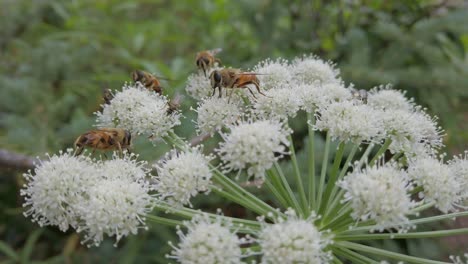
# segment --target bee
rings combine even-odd
[[[247,85],[252,84],[254,85],[259,93],[265,96],[267,96],[261,92],[260,87],[260,82],[256,75],[259,75],[256,73],[247,72],[243,72],[238,69],[233,69],[229,68],[229,69],[214,70],[210,75],[210,79],[213,90],[212,96],[214,96],[217,87],[219,90],[219,97],[221,97],[221,91],[222,87],[235,89],[236,88],[247,88],[254,98],[257,98],[253,92]]]
[[[112,91],[108,88],[104,88],[103,91],[103,99],[105,104],[110,104],[110,103],[114,96],[113,97]]]
[[[180,94],[176,94],[176,96],[167,103],[168,107],[166,112],[168,116],[169,115],[173,113],[179,109],[181,104],[182,96]]]
[[[353,88],[350,88],[350,89],[353,99],[356,99],[361,101],[365,104],[367,104],[368,94],[368,92],[366,90],[362,89],[358,90]]]
[[[144,85],[147,89],[154,91],[160,95],[162,95],[162,91],[163,89],[160,82],[156,77],[149,73],[141,70],[136,70],[132,72],[132,78],[135,83],[139,82]]]
[[[199,69],[203,70],[203,71],[206,78],[206,71],[213,67],[215,63],[217,63],[221,66],[221,61],[220,59],[215,57],[214,55],[215,55],[221,51],[223,49],[217,48],[219,49],[207,50],[198,52],[196,56],[196,64]]]
[[[122,156],[122,149],[129,150],[131,143],[131,133],[126,130],[118,128],[99,128],[101,129],[93,130],[89,131],[81,135],[76,139],[74,143],[75,148],[75,156],[80,155],[83,151],[84,147],[89,147],[93,148],[93,155],[96,149],[103,150],[117,149]]]

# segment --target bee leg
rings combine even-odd
[[[123,153],[122,148],[120,142],[117,142],[117,147],[119,151],[120,157],[121,159],[123,157]]]
[[[83,146],[80,146],[76,148],[75,147],[74,156],[78,156],[82,153],[84,148]]]
[[[219,66],[223,65],[222,64],[220,59],[219,58],[215,58],[214,60],[217,64],[218,63]]]
[[[249,87],[246,87],[248,90],[252,95],[256,100],[257,98],[253,92]]]
[[[219,92],[219,98],[223,97],[222,96],[222,91],[221,86],[218,86]]]
[[[212,98],[214,96],[216,91],[216,87],[214,87],[213,89]]]
[[[230,102],[230,100],[232,95],[234,91],[234,89],[231,89],[231,91],[229,95],[228,102],[229,104]],[[226,88],[226,92],[227,94],[227,90]]]
[[[94,148],[91,154],[91,155],[95,155],[94,154],[96,150],[96,148]]]
[[[206,74],[206,65],[204,61],[202,59],[200,63],[202,69],[204,73],[204,76],[207,77]]]
[[[103,156],[107,159],[108,159],[107,155],[105,154],[107,153],[103,153]]]
[[[270,97],[261,92],[259,85],[257,82],[252,82],[252,84],[254,84],[256,88],[259,93],[260,94],[267,97]]]

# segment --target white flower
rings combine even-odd
[[[103,179],[87,190],[88,198],[79,204],[78,210],[81,214],[82,224],[77,228],[77,232],[85,232],[85,240],[81,243],[93,244],[97,246],[101,243],[105,234],[109,236],[116,236],[116,245],[120,239],[131,234],[137,234],[139,228],[143,228],[147,229],[145,222],[145,216],[153,210],[155,199],[148,193],[151,188],[147,182],[132,182],[128,180],[118,179],[109,180]]]
[[[278,59],[274,61],[270,59],[268,59],[258,63],[254,68],[252,72],[259,73],[257,76],[260,82],[262,90],[267,90],[279,88],[291,88],[292,84],[292,74],[291,69],[286,60],[282,59]]]
[[[315,56],[305,56],[300,58],[296,58],[292,63],[291,68],[291,72],[294,81],[298,83],[311,84],[318,80],[321,83],[333,83],[340,82],[338,75],[339,75],[339,70],[335,68],[334,64],[330,62],[326,62]]]
[[[369,106],[364,104],[355,104],[351,101],[334,102],[320,109],[318,114],[317,121],[314,127],[319,130],[328,131],[332,138],[344,141],[351,141],[358,144],[363,141],[380,142],[384,134],[384,130],[383,123],[381,119],[382,112],[373,109]]]
[[[301,98],[294,91],[289,88],[277,88],[265,92],[266,96],[261,96],[254,102],[253,107],[254,108],[253,113],[257,115],[258,117],[268,119],[270,118],[287,119],[287,117],[294,117],[299,110],[301,103]]]
[[[76,204],[80,203],[87,195],[88,190],[95,180],[95,168],[91,160],[84,156],[74,157],[71,149],[66,152],[62,152],[58,155],[48,156],[48,160],[39,162],[34,171],[34,175],[31,171],[23,175],[26,179],[27,183],[21,191],[21,195],[26,197],[23,206],[28,208],[23,215],[27,216],[31,216],[33,222],[37,222],[40,226],[53,225],[58,226],[61,231],[67,231],[70,226],[75,227],[79,219],[79,216],[76,210]]]
[[[443,146],[442,141],[442,131],[440,127],[438,127],[435,120],[425,113],[421,111],[410,111],[394,109],[396,110],[386,111],[381,115],[387,136],[392,140],[389,150],[393,153],[404,152],[410,154],[423,154],[422,151],[432,155],[433,150],[438,149]]]
[[[409,111],[413,111],[415,106],[413,98],[409,99],[405,97],[406,91],[395,90],[388,86],[380,86],[371,90],[368,94],[368,104],[376,108],[383,109],[387,111],[400,110]]]
[[[242,263],[241,258],[242,257],[240,246],[244,241],[239,239],[236,234],[230,231],[232,224],[219,218],[215,219],[211,219],[206,215],[198,215],[193,217],[192,222],[184,222],[188,230],[186,235],[178,228],[177,234],[181,240],[177,247],[173,246],[174,250],[170,253],[173,255],[165,257],[176,259],[179,263],[186,264],[215,264],[219,263],[234,264]]]
[[[206,97],[212,96],[213,92],[213,89],[208,75],[214,70],[218,68],[214,68],[210,70],[210,73],[205,76],[203,72],[199,71],[196,73],[189,75],[188,80],[187,78],[186,89],[187,93],[195,99],[199,100]]]
[[[175,126],[180,124],[179,118],[181,114],[177,113],[168,115],[167,112],[168,102],[167,98],[145,88],[139,82],[134,85],[124,85],[122,91],[116,93],[110,104],[104,104],[102,112],[96,112],[97,118],[97,127],[115,127],[127,129],[133,134],[143,134],[149,136],[154,140],[164,136]]]
[[[238,104],[232,103],[228,103],[228,100],[225,98],[219,98],[216,96],[214,97],[206,98],[198,103],[198,107],[196,111],[198,113],[197,122],[197,129],[199,133],[208,133],[212,135],[217,131],[221,129],[225,126],[235,123],[242,115],[242,111]]]
[[[435,202],[435,207],[445,213],[449,211],[455,211],[463,198],[463,195],[466,191],[463,185],[458,179],[450,167],[433,158],[427,157],[411,161],[408,171],[410,178],[412,178],[417,185],[422,187],[424,189],[418,194],[427,202]]]
[[[166,160],[155,166],[158,172],[158,177],[157,190],[169,203],[177,206],[189,204],[191,207],[190,200],[192,198],[199,194],[199,192],[209,193],[210,189],[212,173],[208,165],[209,161],[214,157],[209,156],[205,156],[196,148],[191,149],[181,153],[175,153]]]
[[[313,223],[313,219],[300,219],[288,212],[289,216],[288,219],[279,219],[277,223],[271,224],[264,224],[263,228],[258,235],[258,242],[261,246],[263,255],[261,263],[269,264],[272,263],[283,263],[287,264],[298,263],[312,263],[323,264],[331,262],[331,253],[324,251],[325,247],[331,243],[331,239],[318,230]]]
[[[407,231],[411,226],[407,217],[418,203],[411,200],[409,192],[413,189],[405,171],[397,169],[394,164],[390,165],[380,166],[382,167],[375,166],[364,169],[366,170],[352,172],[337,184],[346,191],[343,202],[350,202],[353,209],[352,216],[354,219],[363,221],[370,220],[375,220],[376,224],[375,230],[383,231],[384,229],[397,228],[399,233]]]
[[[135,154],[126,154],[122,157],[115,153],[114,152],[112,159],[99,162],[98,164],[96,173],[100,178],[112,180],[117,179],[126,180],[134,182],[145,180],[150,170],[144,167],[148,163],[144,161],[138,161],[136,160],[138,156]]]
[[[463,257],[457,256],[450,256],[450,260],[455,264],[468,264],[468,253],[465,253],[464,256],[464,258],[465,260],[462,259]]]
[[[339,102],[348,100],[351,98],[351,94],[349,90],[345,88],[342,84],[338,83],[330,83],[320,84],[319,82],[315,82],[312,84],[302,84],[294,88],[290,93],[295,95],[301,99],[301,108],[307,112],[311,113],[315,111],[319,108],[322,108],[334,102]]]
[[[461,189],[465,191],[461,194],[463,198],[465,203],[464,206],[468,208],[468,156],[468,152],[465,152],[464,155],[456,156],[452,159],[454,160],[449,161],[449,165],[457,180],[461,186]]]
[[[223,161],[226,172],[234,170],[242,170],[248,168],[247,172],[249,176],[255,176],[256,179],[263,179],[264,175],[264,171],[272,167],[273,163],[279,158],[277,154],[284,155],[289,142],[287,138],[290,132],[280,121],[264,120],[263,121],[247,122],[243,122],[236,126],[230,126],[230,134],[221,134],[224,140],[217,151],[220,157]]]

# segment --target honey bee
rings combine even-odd
[[[102,150],[106,150],[117,149],[121,155],[123,154],[122,149],[127,149],[128,151],[131,144],[131,133],[126,130],[118,128],[99,128],[101,129],[93,130],[89,131],[81,135],[76,139],[74,143],[75,148],[75,155],[77,156],[81,154],[86,146],[93,148],[93,155],[96,149]]]
[[[169,115],[173,113],[179,109],[181,104],[182,96],[180,94],[176,94],[176,96],[167,103],[168,107],[166,112],[168,116]]]
[[[350,88],[350,89],[353,99],[356,99],[361,101],[365,104],[367,104],[368,94],[369,93],[365,90],[363,89],[358,90],[354,88]]]
[[[163,89],[160,82],[156,77],[149,73],[141,70],[136,70],[132,72],[132,78],[134,82],[139,82],[144,85],[147,89],[154,91],[160,95],[162,95],[162,89]]]
[[[215,57],[214,55],[215,55],[221,51],[223,49],[217,48],[219,49],[208,50],[202,51],[197,53],[196,58],[196,64],[198,68],[203,70],[203,71],[206,78],[206,71],[213,67],[215,63],[217,63],[221,66],[221,61],[220,59]]]
[[[256,88],[259,94],[266,96],[265,94],[261,92],[260,87],[260,82],[256,75],[259,75],[256,73],[247,72],[243,72],[238,69],[234,69],[228,68],[230,69],[225,69],[217,70],[213,71],[210,75],[210,79],[213,90],[212,96],[214,96],[217,87],[219,90],[219,97],[223,96],[221,91],[222,87],[235,89],[236,88],[247,88],[254,98],[256,97],[252,90],[247,86],[252,83]]]
[[[113,99],[113,95],[111,90],[108,88],[104,88],[103,91],[103,99],[105,104],[110,104],[111,100]]]

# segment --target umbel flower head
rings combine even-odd
[[[263,179],[265,170],[271,168],[274,162],[280,157],[276,156],[285,154],[286,148],[289,144],[288,137],[290,131],[284,124],[279,121],[269,120],[251,121],[242,122],[237,125],[230,126],[230,134],[221,134],[224,140],[220,145],[217,151],[224,164],[225,171],[240,170],[247,169],[248,176],[253,176],[257,179]]]
[[[23,215],[27,216],[31,216],[33,222],[37,222],[41,226],[54,225],[64,232],[70,227],[76,227],[80,217],[75,207],[86,198],[89,187],[93,185],[95,181],[95,167],[90,158],[84,156],[74,157],[71,148],[65,152],[61,151],[58,155],[48,156],[48,160],[42,161],[35,168],[34,173],[30,171],[24,175],[27,183],[21,191],[21,195],[25,197],[24,207],[28,208]]]
[[[332,103],[323,108],[319,109],[319,113],[315,127],[316,129],[329,132],[332,138],[341,140],[342,141],[351,141],[358,144],[363,141],[380,142],[384,135],[384,129],[381,117],[381,112],[378,111],[365,104],[356,104],[351,101],[333,102]]]
[[[351,92],[340,83],[336,82],[322,84],[317,81],[311,84],[302,84],[295,87],[293,89],[290,93],[295,95],[300,98],[301,102],[301,109],[307,112],[311,113],[315,112],[318,108],[324,108],[328,105],[335,102],[340,102],[348,100],[351,98]]]
[[[459,181],[459,179],[449,165],[443,163],[435,158],[429,157],[424,157],[411,160],[408,172],[409,175],[417,185],[422,187],[424,189],[418,194],[427,202],[434,202],[436,208],[445,213],[452,211],[456,211],[465,197],[466,193],[466,189],[463,189],[466,185]]]
[[[314,216],[307,219],[299,219],[291,209],[285,213],[289,217],[286,219],[279,218],[276,223],[272,224],[263,223],[263,227],[258,236],[258,242],[261,247],[261,251],[263,255],[261,263],[267,264],[272,263],[329,263],[331,260],[331,253],[325,251],[326,246],[332,243],[331,238],[325,232],[320,232],[314,224]]]
[[[188,94],[192,97],[197,100],[211,96],[213,92],[213,89],[211,85],[210,80],[202,71],[197,71],[197,73],[192,73],[194,74],[189,75],[186,83],[186,88],[185,88]],[[209,76],[213,70],[220,69],[215,67],[214,67],[206,74]]]
[[[198,103],[198,107],[196,111],[198,113],[197,122],[197,128],[199,133],[207,133],[212,135],[224,127],[232,124],[239,120],[242,114],[242,111],[239,105],[235,103],[229,103],[227,98],[223,98],[213,97],[209,97],[204,99]]]
[[[233,264],[244,263],[241,261],[242,255],[240,246],[245,240],[239,239],[236,234],[229,230],[233,224],[220,218],[210,219],[206,214],[201,214],[193,217],[191,222],[185,222],[185,226],[188,230],[185,235],[178,226],[177,233],[181,241],[176,247],[170,243],[174,250],[170,253],[173,254],[165,257],[174,259],[183,264],[215,264],[220,263]]]
[[[203,155],[198,148],[193,148],[182,152],[174,152],[158,165],[156,167],[158,174],[156,187],[158,191],[170,204],[178,206],[190,204],[190,199],[196,196],[201,192],[208,194],[210,190],[212,173],[208,165],[209,161],[213,157]]]
[[[291,65],[291,72],[294,81],[298,84],[311,84],[317,81],[322,84],[327,83],[331,83],[340,82],[338,75],[339,75],[339,71],[332,62],[327,62],[317,57],[312,55],[313,56],[305,56],[298,58],[294,59]]]
[[[257,77],[262,85],[262,89],[267,91],[271,89],[290,89],[294,86],[293,81],[293,77],[290,66],[286,60],[282,59],[272,60],[268,59],[258,63],[254,68],[252,72],[259,73]]]
[[[412,227],[407,216],[411,214],[411,210],[419,204],[411,200],[409,192],[413,189],[408,177],[405,171],[397,168],[395,164],[385,164],[387,165],[369,167],[363,170],[358,170],[347,175],[338,185],[346,191],[343,202],[350,202],[353,209],[352,216],[354,219],[362,221],[371,220],[375,220],[376,226],[373,230],[383,231],[385,229],[396,228],[399,233],[405,232]]]
[[[168,115],[167,112],[168,102],[167,98],[147,89],[138,82],[134,85],[124,85],[121,91],[116,93],[109,104],[104,104],[102,113],[96,111],[97,119],[97,127],[116,127],[128,130],[133,134],[141,134],[150,136],[154,141],[166,135],[172,128],[180,123],[179,118],[181,114],[177,113]]]
[[[261,96],[257,99],[253,105],[253,113],[260,118],[269,119],[286,119],[289,117],[294,117],[299,110],[302,102],[300,97],[288,88],[279,88],[277,89],[269,90],[265,92],[266,96]]]
[[[144,166],[148,163],[144,161],[137,161],[138,155],[131,153],[130,154],[126,153],[121,157],[119,157],[118,153],[113,153],[112,159],[98,162],[97,170],[95,173],[101,178],[110,180],[119,179],[138,182],[146,179],[149,173],[149,169]]]
[[[368,94],[368,104],[376,108],[379,108],[387,111],[400,110],[409,111],[413,111],[415,107],[414,101],[412,98],[408,99],[405,95],[407,91],[403,91],[392,89],[390,85],[384,86],[379,86],[371,90]]]

